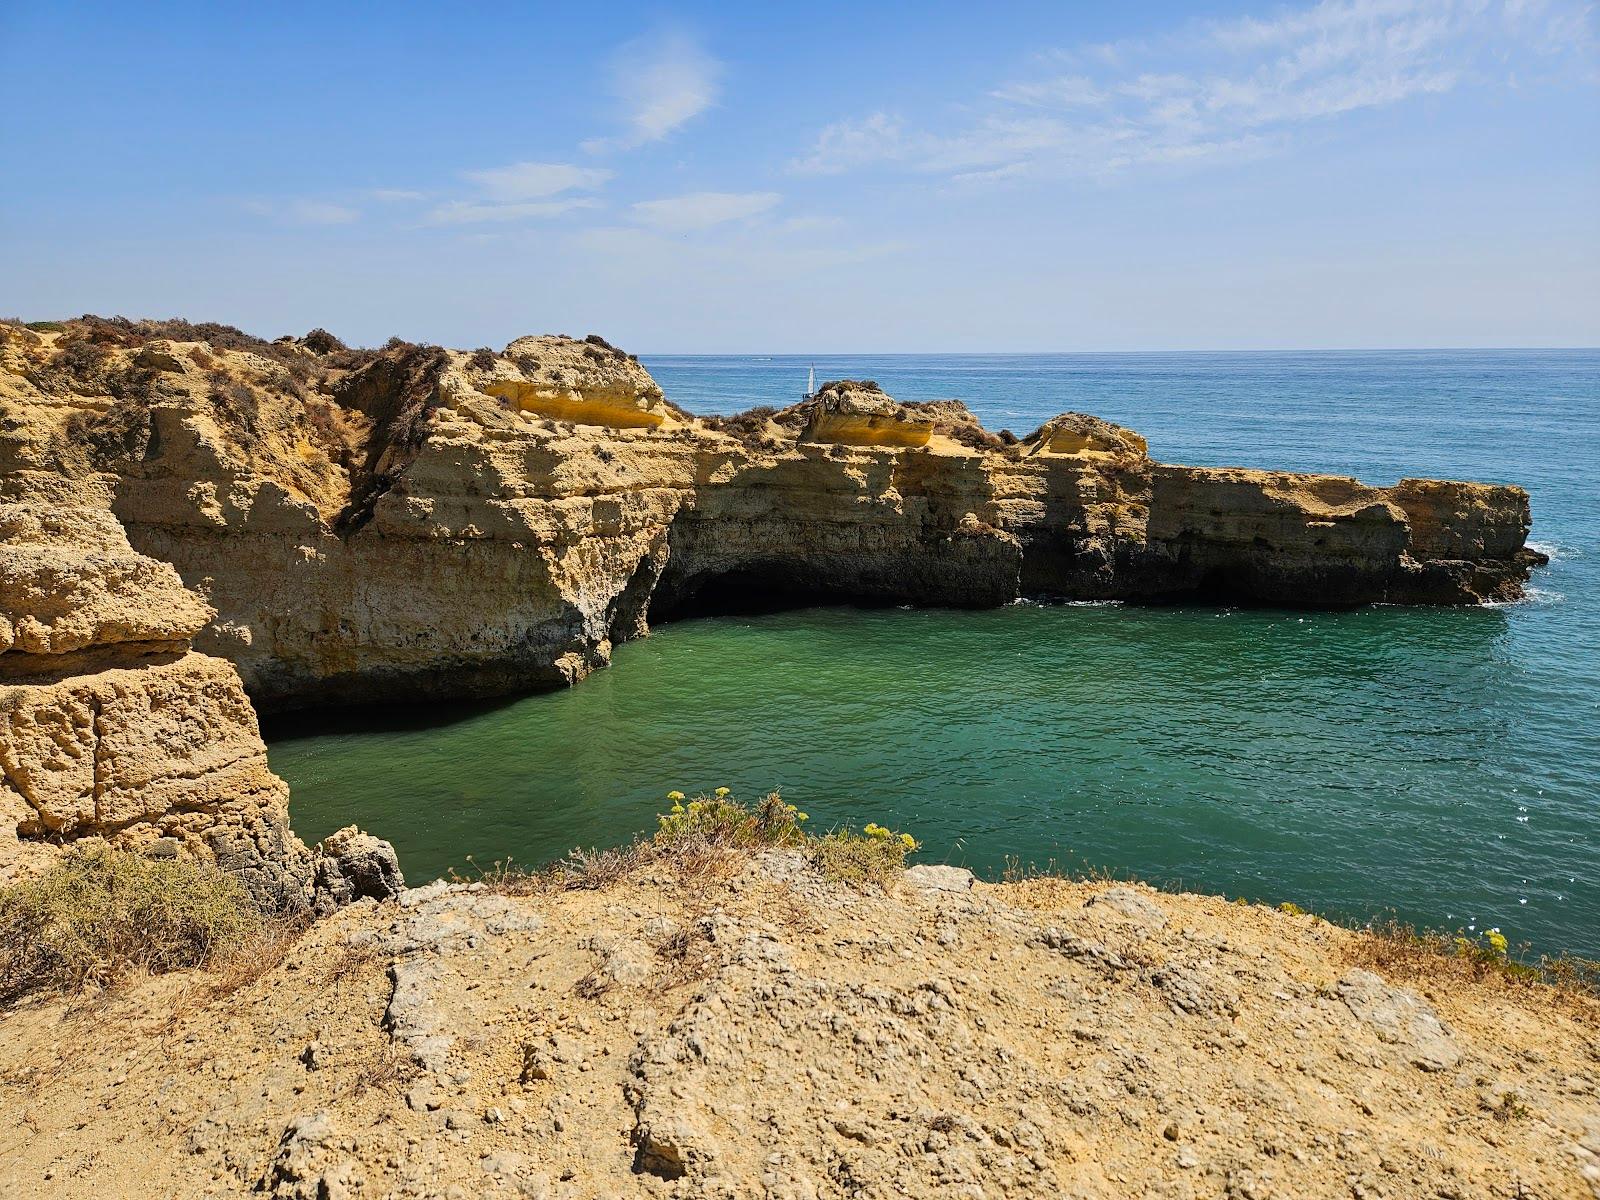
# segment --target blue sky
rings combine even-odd
[[[1331,0],[1309,5],[1046,4],[564,5],[46,5],[0,0],[0,311],[33,319],[86,312],[222,320],[268,336],[325,326],[354,343],[413,339],[495,347],[526,331],[600,332],[635,352],[842,352],[1600,345],[1600,55],[1594,6],[1569,0]]]

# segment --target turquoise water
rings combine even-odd
[[[613,667],[572,690],[503,703],[387,714],[335,731],[322,718],[270,731],[272,763],[293,787],[296,827],[313,839],[353,820],[394,841],[413,881],[475,859],[542,863],[575,845],[611,844],[650,827],[665,791],[730,785],[747,796],[778,786],[820,825],[877,820],[916,832],[928,857],[996,873],[1009,855],[1040,865],[1056,860],[1356,917],[1388,912],[1429,925],[1501,929],[1541,950],[1600,955],[1600,351],[817,358],[818,378],[869,376],[904,400],[961,396],[993,427],[1024,432],[1063,409],[1087,410],[1140,429],[1161,459],[1344,472],[1381,484],[1411,473],[1519,482],[1533,493],[1536,543],[1555,554],[1526,604],[1475,610],[1372,609],[1334,614],[1109,606],[1013,607],[987,612],[831,609],[681,622],[618,650]],[[698,412],[786,402],[804,386],[807,359],[646,358],[668,395]]]

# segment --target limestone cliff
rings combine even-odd
[[[1413,480],[1379,489],[1346,478],[1158,464],[1137,434],[1091,417],[1067,413],[1021,441],[985,431],[960,403],[898,404],[869,382],[840,381],[793,408],[698,420],[671,405],[638,362],[598,338],[522,337],[500,354],[395,344],[379,352],[348,350],[324,333],[265,343],[224,327],[84,319],[47,332],[0,324],[0,479],[102,479],[135,547],[176,569],[217,611],[195,645],[236,663],[253,695],[266,706],[506,692],[572,682],[607,661],[614,642],[644,634],[651,620],[753,603],[795,604],[824,598],[981,607],[1027,597],[1333,606],[1373,602],[1451,604],[1516,599],[1537,556],[1523,547],[1531,519],[1526,492],[1514,487]]]
[[[304,910],[308,897],[310,855],[287,828],[288,787],[270,771],[253,710],[232,663],[190,650],[190,639],[212,617],[212,610],[184,587],[172,566],[135,553],[109,510],[59,497],[0,503],[0,883],[45,864],[51,847],[91,836],[153,854],[188,854],[217,863],[240,877],[258,901],[275,910]]]

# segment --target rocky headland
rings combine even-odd
[[[791,408],[697,418],[672,405],[637,361],[598,338],[522,337],[497,353],[406,344],[352,351],[324,332],[267,343],[222,326],[84,319],[32,327],[0,321],[0,885],[37,876],[75,843],[220,866],[297,932],[242,966],[137,979],[94,998],[33,998],[0,1015],[0,1194],[67,1196],[502,1197],[1166,1196],[1183,1198],[1600,1196],[1600,1011],[1591,997],[1295,915],[1145,889],[1049,879],[988,886],[953,868],[919,867],[865,884],[841,882],[796,848],[599,857],[573,876],[404,889],[391,849],[352,828],[308,849],[290,831],[287,788],[269,770],[252,703],[276,708],[505,693],[575,683],[654,622],[697,613],[828,600],[980,607],[1031,598],[1294,605],[1468,604],[1516,599],[1533,565],[1528,495],[1517,487],[1417,479],[1378,489],[1346,478],[1160,464],[1132,430],[1068,413],[1024,437],[986,431],[959,402],[897,403],[868,381],[838,381]]]
[[[752,604],[792,605],[831,600],[983,607],[1024,597],[1331,607],[1370,603],[1467,604],[1516,598],[1537,555],[1527,549],[1529,497],[1517,487],[1411,479],[1383,489],[1340,477],[1163,465],[1137,434],[1092,417],[1066,413],[1023,438],[987,432],[959,401],[899,404],[869,382],[838,381],[790,408],[699,419],[673,406],[638,362],[598,338],[524,337],[499,352],[393,344],[381,351],[351,351],[324,333],[266,343],[220,326],[83,319],[45,330],[0,324],[0,496],[89,483],[105,496],[137,551],[171,565],[216,611],[195,637],[196,649],[234,662],[259,707],[510,693],[572,683],[608,661],[612,646],[667,618]]]

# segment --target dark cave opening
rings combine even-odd
[[[650,599],[647,619],[651,626],[699,617],[763,615],[819,606],[848,606],[864,608],[887,608],[908,602],[903,598],[839,585],[814,573],[798,571],[788,565],[756,563],[725,571],[676,576],[669,571],[661,580]]]

